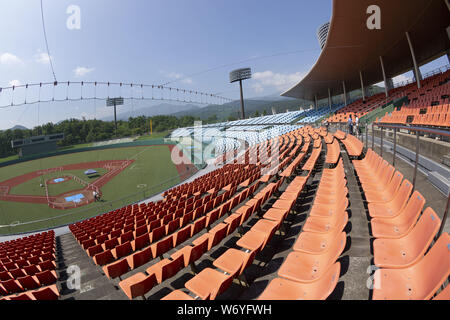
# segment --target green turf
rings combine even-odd
[[[0,159],[0,163],[1,163],[5,162],[19,159],[19,156],[17,155],[13,155],[8,157],[2,158]]]
[[[180,182],[179,176],[176,167],[172,162],[168,146],[163,146],[133,147],[101,150],[76,153],[35,160],[0,168],[0,182],[13,177],[37,170],[47,169],[63,165],[95,161],[137,159],[134,163],[121,172],[102,188],[102,202],[92,204],[75,209],[63,210],[53,209],[43,204],[34,204],[0,201],[0,225],[8,225],[18,221],[22,223],[40,219],[55,218],[50,222],[44,222],[5,228],[0,228],[0,234],[16,233],[37,230],[69,223],[99,214],[145,198],[158,193]],[[17,195],[18,190],[32,192],[37,184],[38,188],[40,183],[30,182],[30,185],[16,186],[14,191]],[[68,191],[70,181],[60,184],[61,192],[52,187],[52,192],[59,193]],[[60,171],[57,176],[64,175]],[[63,186],[67,183],[67,187]]]

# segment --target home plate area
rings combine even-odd
[[[77,190],[79,191],[74,191],[57,196],[51,203],[51,207],[61,209],[66,209],[73,208],[85,205],[94,202],[94,196],[92,190]]]

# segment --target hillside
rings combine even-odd
[[[148,105],[148,103],[137,101],[135,103],[135,109],[132,111],[120,112],[120,108],[118,108],[117,117],[118,120],[128,120],[128,118],[133,117],[141,116],[143,115],[148,117],[160,115],[170,115],[176,113],[182,112],[186,112],[199,109],[199,106],[192,104],[168,103],[164,103],[153,105]],[[115,117],[111,116],[107,116],[99,120],[109,121],[113,121]]]

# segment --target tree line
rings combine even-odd
[[[64,139],[57,143],[62,147],[117,138],[121,138],[146,134],[150,134],[150,120],[151,120],[153,132],[163,132],[182,127],[193,126],[195,121],[201,119],[190,116],[185,116],[179,117],[167,115],[157,115],[159,116],[147,117],[145,116],[131,117],[127,121],[121,120],[117,121],[117,136],[115,133],[115,126],[113,121],[91,120],[81,119],[68,119],[55,124],[50,122],[30,129],[22,130],[20,129],[0,131],[0,156],[1,158],[17,154],[19,150],[11,148],[11,141],[17,139],[22,139],[34,136],[55,134],[56,133],[64,133]],[[202,122],[211,123],[218,122],[217,117],[211,117]]]

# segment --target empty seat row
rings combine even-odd
[[[426,201],[422,194],[416,190],[412,193],[413,187],[410,181],[403,179],[403,175],[369,148],[363,160],[354,160],[353,164],[367,202],[370,219],[371,231],[374,238],[373,247],[374,263],[379,268],[374,275],[373,299],[430,299],[444,283],[450,274],[450,239],[447,233],[443,233],[439,239],[435,239],[441,224],[441,220],[430,206],[422,212]]]

